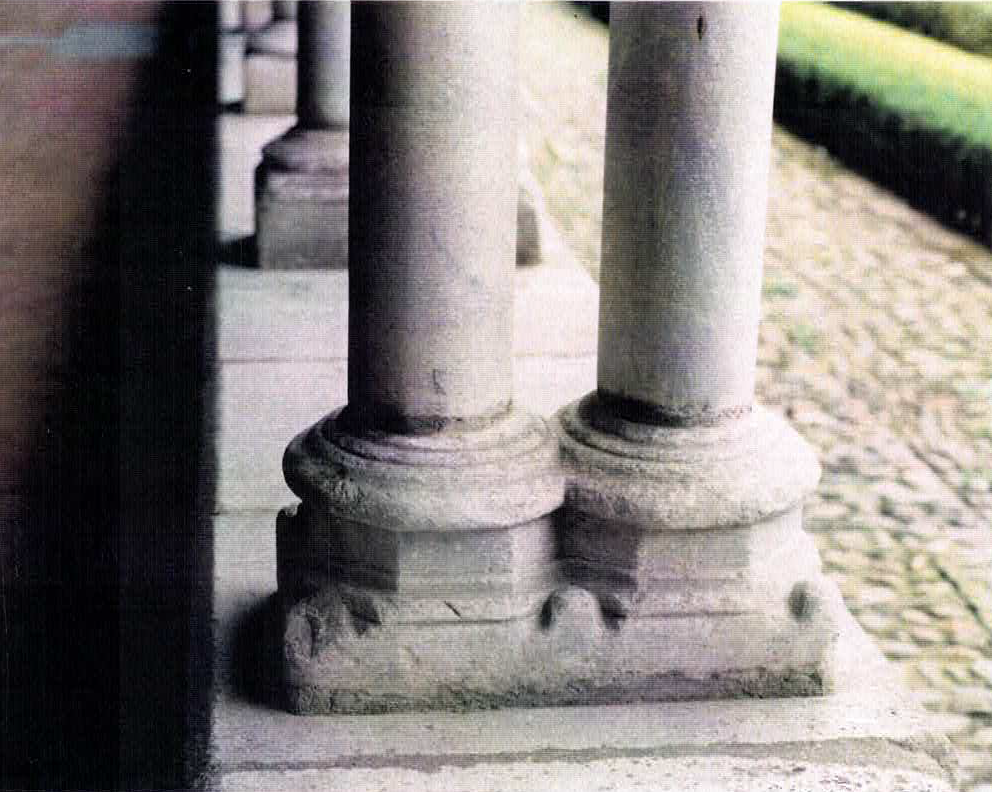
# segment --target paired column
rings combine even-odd
[[[285,616],[281,631],[285,703],[299,713],[507,704],[519,696],[520,636],[529,629],[557,580],[552,514],[562,505],[563,489],[556,443],[545,421],[514,410],[512,396],[512,307],[517,207],[517,48],[520,8],[514,3],[361,3],[353,6],[351,166],[356,174],[350,197],[348,404],[291,442],[284,458],[285,478],[303,504],[281,514],[277,531],[279,585]]]
[[[775,6],[701,3],[620,3],[612,6],[598,389],[556,415],[553,435],[543,421],[517,412],[512,402],[512,298],[516,202],[516,49],[518,10],[513,3],[358,3],[354,7],[351,162],[357,175],[350,196],[348,404],[296,438],[284,454],[285,479],[303,503],[279,516],[277,533],[283,696],[290,709],[304,713],[817,694],[829,687],[841,598],[823,577],[814,545],[802,529],[802,499],[816,484],[820,471],[812,451],[789,426],[753,402],[777,22]]]
[[[298,48],[297,87],[297,124],[287,134],[266,146],[256,176],[256,238],[259,266],[266,269],[345,268],[348,260],[348,153],[351,5],[337,0],[312,0],[299,3],[297,11]]]
[[[760,303],[778,13],[775,4],[615,3],[611,7],[597,391],[559,413],[563,456],[571,475],[561,546],[568,579],[598,597],[621,621],[630,652],[617,651],[618,665],[652,698],[822,693],[829,681],[839,597],[821,573],[816,549],[801,527],[803,497],[815,487],[820,470],[812,450],[786,423],[753,402]]]

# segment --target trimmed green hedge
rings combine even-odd
[[[980,234],[987,243],[992,237],[992,60],[842,9],[815,3],[783,3],[781,17],[775,109],[777,120],[824,145],[833,153],[946,220]]]
[[[835,2],[834,5],[896,25],[974,53],[992,57],[992,2]]]

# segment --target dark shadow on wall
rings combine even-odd
[[[92,187],[105,197],[103,219],[79,260],[64,263],[85,274],[82,287],[66,305],[65,365],[54,373],[55,386],[38,391],[47,400],[28,464],[14,473],[13,499],[0,517],[1,558],[21,570],[16,582],[4,569],[3,714],[0,718],[0,784],[6,789],[84,790],[188,788],[203,769],[209,721],[211,639],[209,605],[212,566],[210,524],[215,463],[212,442],[214,201],[215,9],[212,3],[176,2],[163,6],[157,54],[147,62],[136,93],[139,103],[125,132],[118,164],[108,183]]]

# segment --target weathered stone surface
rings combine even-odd
[[[688,789],[709,792],[810,792],[846,792],[852,789],[869,789],[875,792],[949,792],[955,788],[940,773],[899,770],[891,767],[857,765],[838,756],[835,763],[806,758],[756,758],[717,753],[708,756],[589,759],[523,759],[504,763],[482,762],[470,766],[413,762],[373,768],[336,768],[332,770],[286,770],[268,775],[246,770],[226,776],[220,790],[243,790],[247,792],[274,792],[289,788],[310,792],[364,789],[404,789],[411,785],[426,791],[472,790],[476,792],[530,792],[536,789],[550,792],[628,792],[632,790],[656,790],[660,792],[681,792]]]

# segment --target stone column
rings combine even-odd
[[[775,4],[699,3],[613,3],[611,11],[597,391],[558,414],[564,462],[571,469],[561,546],[567,576],[580,591],[591,592],[619,625],[610,652],[591,666],[590,677],[605,681],[622,672],[625,699],[819,694],[829,686],[840,598],[822,575],[814,546],[801,527],[802,500],[816,485],[820,470],[812,450],[783,420],[753,403],[778,15]]]
[[[225,107],[240,107],[244,99],[245,87],[244,63],[246,43],[246,37],[243,26],[243,14],[242,3],[237,0],[222,0],[218,5],[219,44],[218,49],[218,102]]]
[[[259,266],[266,269],[345,268],[348,258],[348,151],[351,7],[347,2],[316,0],[298,4],[297,124],[287,134],[263,148],[263,158],[256,173],[256,238]]]
[[[303,503],[280,514],[277,536],[284,702],[294,712],[371,711],[426,707],[490,706],[526,699],[544,670],[521,646],[540,641],[540,611],[558,580],[552,515],[563,501],[563,480],[557,465],[557,444],[544,421],[514,409],[512,398],[512,307],[517,201],[517,46],[519,7],[511,3],[360,3],[353,6],[352,105],[350,225],[348,404],[293,440],[284,457],[285,479]],[[320,100],[314,114],[337,119],[340,107]]]

